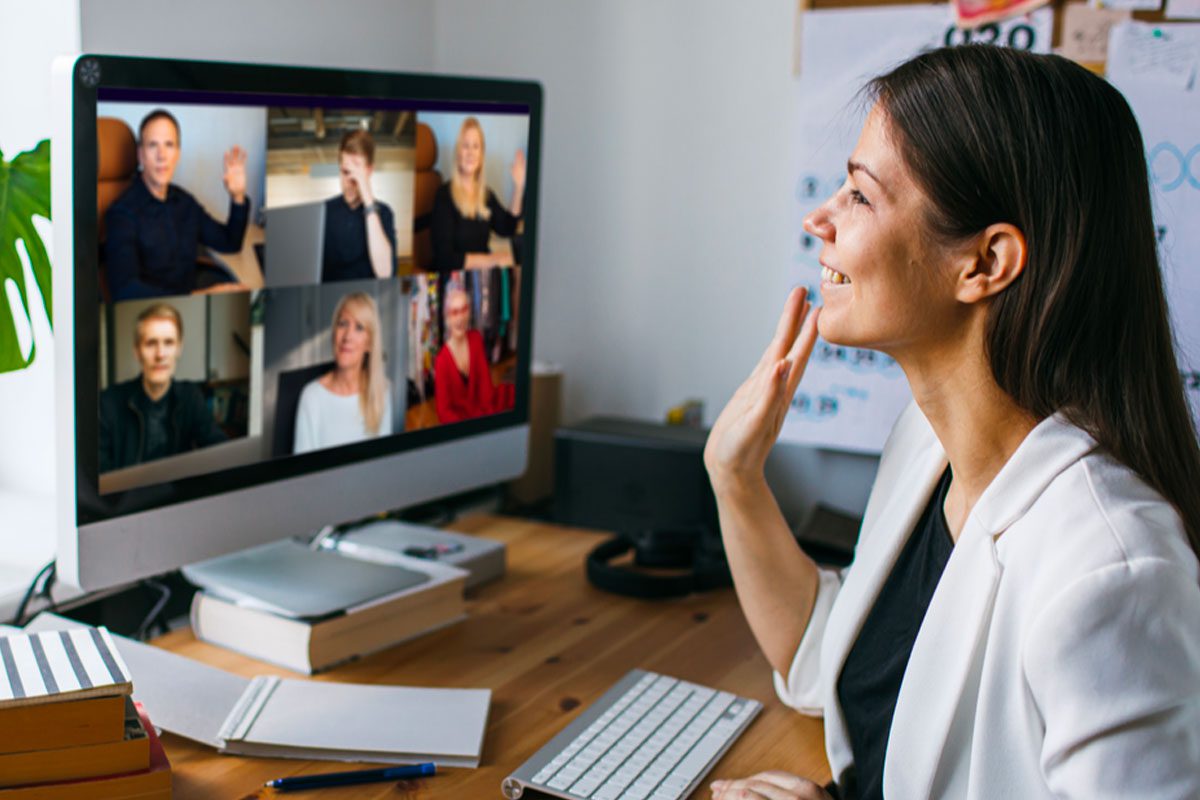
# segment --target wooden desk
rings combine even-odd
[[[823,782],[829,780],[821,721],[803,717],[780,703],[774,695],[769,667],[754,642],[731,589],[672,601],[648,602],[614,596],[592,588],[584,576],[584,556],[605,535],[511,518],[479,515],[461,519],[451,528],[504,541],[508,547],[508,575],[469,594],[467,621],[334,670],[314,679],[443,687],[490,687],[493,693],[481,764],[477,769],[456,769],[400,787],[390,783],[285,795],[336,800],[347,798],[501,798],[500,782],[628,670],[639,666],[762,700],[765,709],[713,770],[709,777],[738,777],[769,768],[783,768]],[[173,767],[175,800],[272,798],[274,791],[261,788],[268,779],[349,768],[336,763],[242,758],[219,755],[213,749],[167,734],[163,739]],[[160,637],[155,645],[246,676],[267,673],[295,677],[293,673],[199,642],[186,629]],[[707,782],[692,796],[708,799]]]

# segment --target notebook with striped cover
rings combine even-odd
[[[46,631],[0,636],[0,709],[44,703],[133,693],[130,674],[107,630],[103,628],[81,628],[67,631]]]

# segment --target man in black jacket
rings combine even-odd
[[[100,441],[99,468],[101,473],[181,453],[225,441],[226,436],[215,423],[198,384],[173,379],[183,340],[182,321],[177,309],[165,303],[157,303],[145,309],[138,317],[134,329],[134,352],[143,372],[138,377],[110,387],[100,394]]]

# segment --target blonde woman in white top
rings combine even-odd
[[[372,297],[362,291],[345,295],[338,304],[333,315],[332,336],[335,368],[305,386],[300,396],[296,420],[293,452],[298,453],[346,444],[373,437],[392,434],[393,427],[388,378],[384,373],[378,309]]]

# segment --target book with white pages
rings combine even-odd
[[[27,629],[0,637],[0,708],[5,708],[117,695],[129,695],[132,690],[130,674],[107,629],[80,625],[71,631],[48,631],[38,632]]]
[[[388,763],[432,762],[440,766],[475,767],[479,765],[491,696],[490,690],[369,685],[259,677],[248,679],[132,639],[111,637],[135,681],[135,699],[143,704],[160,728],[227,753],[242,755]],[[41,614],[28,627],[38,630],[69,629],[79,624],[52,614]]]

